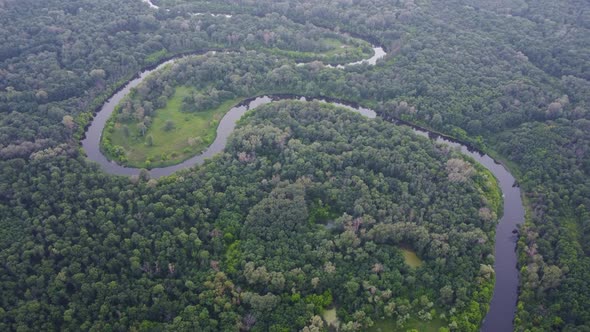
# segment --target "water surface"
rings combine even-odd
[[[504,197],[504,213],[496,228],[495,251],[495,260],[496,283],[489,311],[482,325],[481,331],[487,332],[512,331],[518,293],[518,271],[516,267],[516,246],[517,236],[512,232],[524,219],[524,211],[519,187],[512,186],[516,181],[506,168],[487,155],[479,152],[461,143],[417,127],[411,126],[413,132],[417,135],[429,137],[439,143],[447,144],[461,150],[461,152],[471,157],[488,169],[497,178]],[[82,142],[83,148],[89,160],[96,162],[105,172],[116,175],[130,176],[139,174],[140,169],[122,166],[107,159],[100,150],[100,141],[104,126],[117,105],[130,91],[144,80],[148,75],[177,60],[173,59],[165,62],[154,69],[144,71],[117,92],[104,104],[91,123]],[[229,110],[219,123],[215,140],[204,152],[176,165],[152,169],[148,172],[153,178],[169,175],[177,171],[202,164],[205,160],[223,151],[229,136],[233,131],[238,120],[248,111],[257,107],[277,100],[288,99],[309,100],[304,97],[286,96],[262,96],[247,100]],[[378,115],[373,110],[333,100],[317,99],[312,98],[346,108],[369,118],[374,118]],[[381,47],[374,47],[374,57],[345,65],[335,66],[339,68],[366,63],[373,66],[386,55]],[[400,125],[407,125],[386,115],[382,114],[384,119]],[[156,8],[149,0],[142,0],[149,3],[151,7]]]

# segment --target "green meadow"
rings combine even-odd
[[[124,164],[129,166],[147,168],[162,167],[179,163],[201,152],[215,140],[219,122],[223,117],[240,99],[227,100],[215,108],[204,111],[190,113],[181,111],[182,102],[183,98],[193,93],[194,89],[183,86],[178,86],[164,108],[157,109],[150,126],[145,135],[141,135],[136,122],[132,121],[125,123],[116,122],[111,133],[105,131],[113,146],[121,146],[124,151]],[[169,122],[173,123],[173,129],[167,128]],[[124,128],[125,124],[129,130],[127,135]]]
[[[413,268],[417,268],[423,265],[423,261],[419,258],[415,252],[411,250],[406,248],[401,248],[403,254],[405,263],[409,266]]]
[[[285,50],[277,48],[273,48],[268,50],[271,54],[288,57],[298,61],[308,62],[316,59],[325,62],[335,64],[339,64],[370,58],[374,54],[370,44],[367,42],[359,39],[353,38],[347,43],[335,38],[324,38],[320,41],[329,49],[321,53],[296,51],[290,50]]]

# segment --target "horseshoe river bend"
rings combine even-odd
[[[465,144],[418,127],[410,126],[416,136],[425,136],[439,143],[446,144],[459,149],[489,170],[497,179],[503,195],[504,203],[503,215],[496,228],[495,247],[495,287],[489,310],[482,324],[481,331],[489,332],[496,331],[512,331],[518,293],[518,277],[516,249],[517,233],[513,231],[524,221],[524,211],[520,190],[515,184],[515,179],[507,169],[489,156],[471,148]],[[379,116],[375,111],[341,101],[310,98],[295,96],[260,96],[248,99],[231,108],[220,121],[217,130],[217,135],[213,143],[200,154],[173,166],[150,169],[150,175],[155,178],[169,175],[177,171],[202,164],[205,160],[222,151],[237,122],[245,113],[265,104],[284,99],[317,100],[346,108],[369,118],[375,118]],[[154,69],[143,71],[112,96],[100,109],[87,129],[85,137],[82,141],[82,146],[89,160],[98,163],[105,172],[115,175],[128,176],[139,174],[140,169],[122,166],[108,160],[100,150],[100,140],[105,125],[118,103],[148,76],[165,66],[179,60],[176,58],[162,63]],[[381,47],[373,47],[374,54],[371,58],[355,63],[337,66],[335,70],[363,62],[373,65],[387,54]],[[384,115],[384,120],[400,125],[407,125]]]

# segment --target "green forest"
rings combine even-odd
[[[502,194],[491,172],[456,149],[432,141],[383,118],[393,118],[452,137],[490,155],[509,169],[521,190],[526,212],[526,223],[516,231],[519,282],[514,331],[590,331],[590,6],[586,1],[510,0],[489,1],[475,0],[326,0],[152,0],[155,8],[142,0],[0,0],[0,331],[479,331],[494,291],[494,242],[497,224],[502,214]],[[259,107],[242,116],[222,152],[196,166],[156,179],[145,169],[135,176],[113,176],[88,159],[80,143],[101,106],[139,72],[181,55],[186,56],[147,77],[116,107],[103,132],[101,148],[106,157],[118,163],[147,169],[175,164],[205,150],[213,140],[222,115],[242,100],[271,93],[338,99],[374,109],[379,116],[374,120],[323,102],[282,101]],[[383,47],[388,54],[376,63],[332,68],[373,56],[372,45]]]

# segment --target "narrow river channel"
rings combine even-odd
[[[429,137],[439,143],[447,144],[460,149],[465,154],[471,157],[491,171],[498,180],[504,199],[504,213],[496,228],[495,249],[495,264],[496,280],[494,292],[489,311],[482,324],[481,331],[486,332],[512,331],[518,293],[518,277],[516,249],[517,234],[512,232],[524,221],[524,212],[520,190],[515,184],[515,179],[506,168],[487,155],[474,150],[459,142],[446,138],[423,129],[411,126],[413,131],[417,135]],[[139,174],[140,169],[122,166],[108,160],[100,151],[100,142],[103,128],[117,105],[132,89],[140,84],[148,75],[177,60],[173,59],[165,62],[153,69],[144,71],[136,78],[130,81],[104,104],[91,123],[82,142],[83,148],[89,160],[98,163],[105,172],[116,175],[130,176]],[[268,103],[286,98],[282,96],[263,96],[247,100],[234,107],[223,117],[218,126],[216,139],[204,152],[176,165],[162,168],[154,168],[149,171],[150,175],[155,178],[169,175],[177,171],[202,164],[206,159],[215,155],[223,150],[229,136],[233,131],[237,122],[247,111]],[[374,118],[378,115],[372,110],[332,100],[321,100],[338,106],[342,106],[370,118]],[[350,64],[336,66],[337,68],[364,63],[375,65],[377,61],[387,55],[381,47],[374,47],[374,57]],[[399,125],[406,125],[385,116],[384,119]],[[144,0],[153,8],[157,8],[148,0]],[[307,99],[291,96],[287,99]]]

